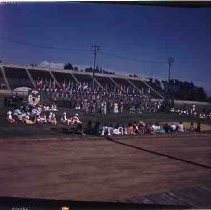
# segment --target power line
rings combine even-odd
[[[111,57],[114,57],[119,59],[126,60],[134,62],[135,62],[141,63],[140,62],[144,63],[142,62],[147,63],[155,63],[162,64],[166,64],[166,61],[157,61],[151,60],[137,59],[125,58],[127,57],[120,56],[113,54],[102,52],[100,52],[100,54]]]
[[[28,42],[18,41],[5,38],[1,37],[0,38],[2,40],[3,40],[14,43],[22,45],[26,45],[40,48],[49,49],[57,50],[70,51],[79,51],[90,52],[90,50],[81,49],[79,50],[80,49],[66,48],[62,48],[49,46],[37,44],[32,43]]]
[[[18,41],[2,37],[0,37],[1,40],[4,40],[13,43],[22,45],[26,45],[30,46],[35,47],[46,49],[56,50],[67,51],[71,51],[86,52],[90,52],[90,50],[80,49],[68,48],[64,48],[48,46],[44,45],[36,44],[28,42]],[[139,59],[129,58],[122,56],[117,55],[110,53],[102,52],[98,52],[101,54],[105,56],[112,57],[124,60],[126,60],[139,63],[151,63],[164,64],[168,63],[165,61],[159,61],[151,60]],[[94,52],[94,59],[96,59],[97,51],[99,51],[99,46],[95,45],[93,47],[92,45]],[[95,62],[94,64],[94,70],[95,68]]]

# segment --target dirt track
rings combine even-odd
[[[139,149],[106,140],[51,140],[14,140],[10,141],[6,139],[0,142],[0,181],[1,185],[0,196],[59,199],[102,201],[123,201],[132,199],[133,197],[191,187],[210,181],[211,169],[205,168],[177,160],[149,153]],[[159,137],[134,137],[130,140],[125,138],[116,140],[127,144],[148,149],[195,162],[211,166],[211,134],[203,134],[205,135],[183,136],[176,136],[173,138],[167,136]]]

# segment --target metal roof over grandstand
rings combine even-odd
[[[15,68],[20,69],[31,69],[41,71],[48,71],[64,73],[71,73],[85,75],[93,75],[93,73],[91,72],[86,72],[70,70],[51,68],[46,68],[38,66],[34,67],[29,65],[24,66],[11,64],[3,64],[3,67]],[[118,74],[111,74],[95,73],[95,76],[104,77],[110,77],[115,78],[128,79],[142,81],[149,81],[149,79],[145,77],[141,76],[136,77],[132,77],[124,75]]]

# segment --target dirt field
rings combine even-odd
[[[0,181],[1,185],[0,196],[37,198],[56,199],[63,199],[83,201],[116,201],[127,202],[135,198],[157,193],[165,192],[198,186],[210,182],[211,170],[211,134],[191,135],[186,134],[182,135],[173,135],[142,137],[135,136],[128,139],[128,137],[108,139],[100,137],[93,140],[86,140],[90,137],[83,137],[83,140],[68,137],[67,139],[37,140],[26,139],[22,140],[13,138],[13,140],[1,139],[0,144]],[[154,151],[180,159],[180,160],[144,151],[143,149]]]

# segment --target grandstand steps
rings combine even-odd
[[[59,83],[54,75],[51,71],[49,71],[50,75],[53,80],[53,82],[54,80],[56,84],[59,85]]]
[[[144,81],[142,81],[146,86],[150,88],[150,90],[151,90],[157,95],[163,99],[164,99],[164,96],[163,96],[157,91],[146,82]]]
[[[36,87],[35,83],[30,73],[26,67],[26,72],[34,88]]]
[[[7,88],[5,83],[1,70],[0,73],[0,89],[6,90],[5,89]]]
[[[7,87],[7,89],[11,90],[11,88],[6,75],[5,72],[4,68],[1,64],[1,70],[4,81]]]
[[[120,87],[118,83],[111,77],[108,78],[116,85],[114,86]]]
[[[47,71],[39,71],[38,69],[38,71],[33,68],[27,68],[33,80],[36,82],[41,80],[46,81],[51,81],[52,79],[52,78],[49,72]]]
[[[24,68],[19,69],[13,68],[4,67],[4,72],[7,79],[9,85],[12,90],[19,87],[27,87],[32,88],[33,86],[33,85],[30,80],[30,79],[27,74],[26,69]]]
[[[99,87],[103,89],[103,86],[98,82],[96,78],[93,78],[96,83],[97,83]]]
[[[85,75],[79,74],[75,73],[77,74],[74,73],[73,74],[78,82],[81,83],[85,83],[90,85],[93,84],[93,75]]]
[[[138,90],[141,90],[136,86],[135,85],[132,81],[131,81],[128,79],[125,80],[134,88]]]
[[[72,72],[70,72],[71,75],[76,82],[77,83],[79,84],[79,81],[78,80]]]

